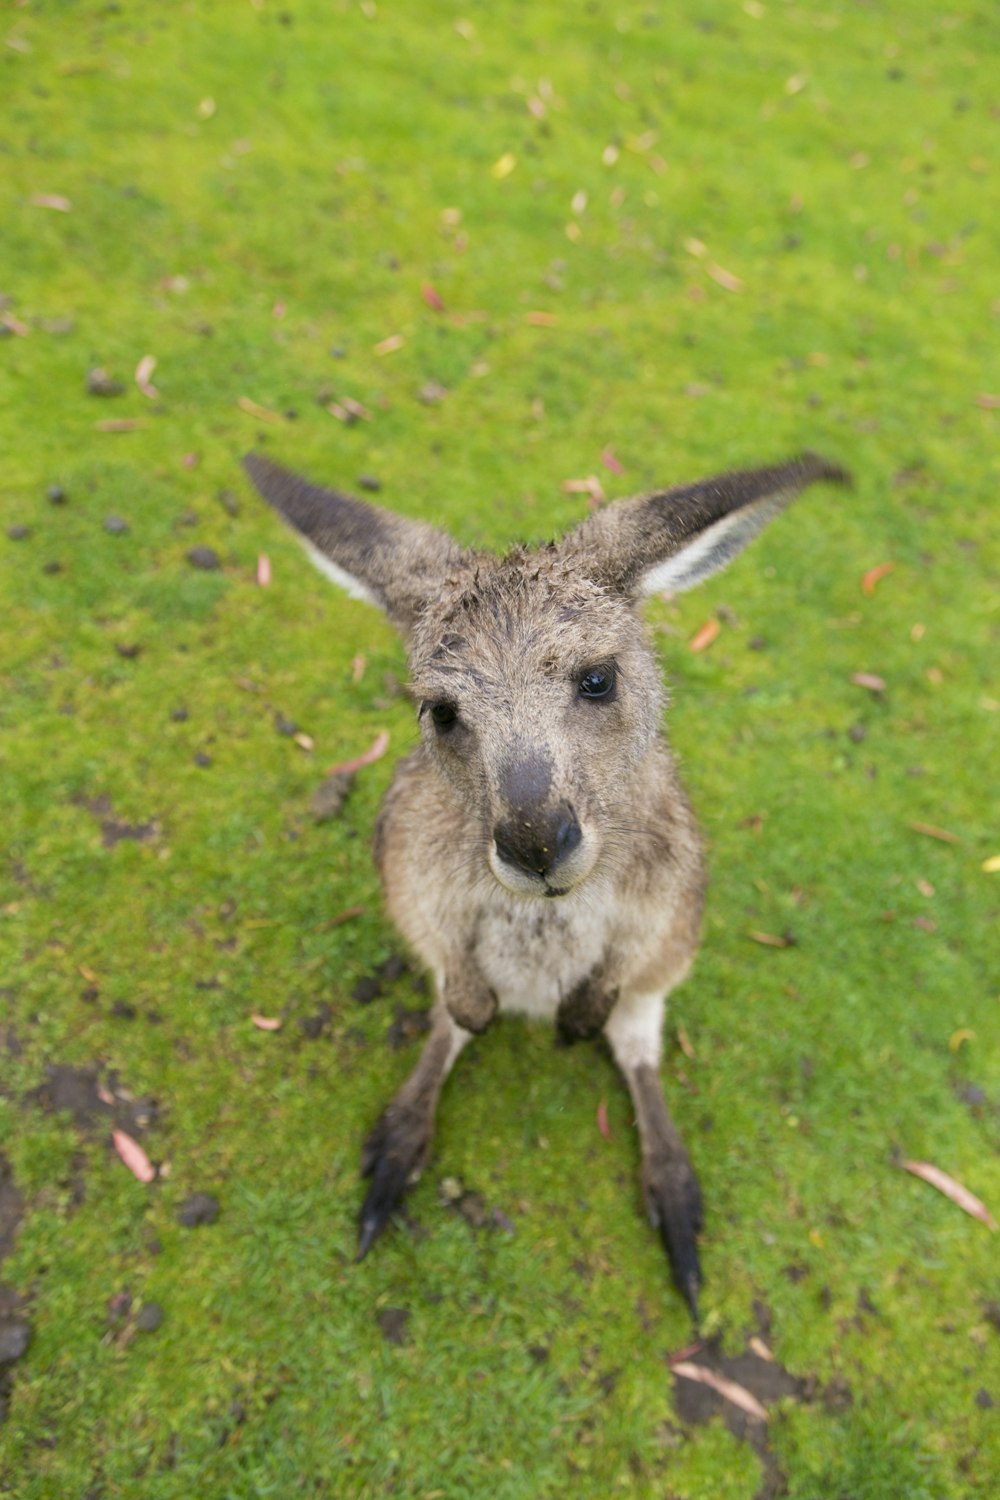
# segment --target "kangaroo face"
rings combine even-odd
[[[626,604],[543,550],[502,559],[476,558],[455,570],[440,602],[423,615],[410,652],[412,681],[423,739],[437,769],[474,812],[483,861],[499,884],[517,895],[560,897],[581,884],[612,852],[628,826],[628,779],[656,736],[662,704],[659,674],[640,621]]]

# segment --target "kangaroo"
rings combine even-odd
[[[639,1130],[644,1205],[665,1246],[673,1277],[697,1324],[701,1278],[697,1239],[703,1223],[699,1182],[665,1101],[659,1073],[665,997],[689,973],[698,945],[705,876],[698,829],[662,730],[664,696],[658,664],[637,606],[650,593],[686,590],[723,567],[806,486],[816,481],[846,482],[845,471],[809,453],[776,466],[715,476],[692,484],[618,501],[594,512],[559,541],[497,555],[463,548],[440,530],[299,478],[262,456],[250,455],[244,464],[256,488],[296,532],[319,569],[354,596],[382,608],[406,644],[421,741],[398,766],[376,822],[374,852],[390,915],[434,978],[435,994],[427,1039],[416,1067],[377,1121],[362,1149],[362,1173],[370,1180],[359,1218],[358,1259],[368,1253],[427,1159],[441,1087],[463,1048],[503,1010],[551,1020],[564,1043],[604,1035],[629,1088]]]

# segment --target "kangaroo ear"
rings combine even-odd
[[[459,546],[446,534],[422,522],[412,520],[303,479],[262,456],[253,453],[244,459],[244,466],[255,487],[293,529],[317,568],[353,596],[380,607],[405,636],[428,597],[439,589],[447,572],[460,556]]]
[[[818,480],[849,483],[847,472],[808,452],[782,465],[721,475],[663,492],[621,501],[595,513],[568,535],[561,546],[598,582],[637,599],[656,592],[687,590],[727,565],[804,487]]]

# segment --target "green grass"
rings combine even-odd
[[[0,1430],[0,1491],[16,1500],[288,1496],[593,1497],[746,1500],[766,1491],[761,1459],[720,1424],[680,1425],[666,1356],[691,1336],[658,1246],[639,1214],[632,1115],[610,1062],[598,1048],[555,1052],[547,1033],[506,1021],[463,1059],[443,1099],[435,1156],[400,1228],[360,1268],[352,1263],[360,1139],[417,1054],[386,1045],[395,1004],[419,1005],[406,978],[368,1008],[349,998],[354,982],[394,949],[367,849],[377,802],[415,729],[383,678],[404,673],[402,651],[384,621],[326,586],[243,483],[237,459],[253,445],[343,488],[375,474],[385,503],[486,545],[550,535],[586,511],[562,483],[596,473],[611,495],[815,448],[853,469],[852,492],[810,494],[720,580],[650,614],[672,686],[671,733],[710,844],[712,880],[702,956],[672,1005],[664,1080],[706,1191],[705,1324],[735,1354],[768,1310],[770,1347],[808,1392],[773,1411],[769,1447],[793,1500],[964,1500],[1000,1485],[997,1239],[896,1164],[904,1156],[936,1162],[1000,1212],[1000,1051],[997,1028],[998,821],[1000,607],[997,16],[989,4],[634,3],[196,3],[124,5],[24,3],[0,22],[0,452],[0,787],[0,1140],[26,1209],[0,1277],[29,1297],[33,1335]],[[90,1067],[158,1107],[142,1139],[162,1175],[143,1188],[112,1154],[106,1118],[86,1128],[31,1101],[52,1065]],[[340,821],[314,825],[307,804],[324,766],[364,749],[386,727],[392,753],[363,773]],[[458,1177],[515,1226],[475,1229],[438,1197],[441,1177]],[[199,1188],[220,1198],[218,1223],[188,1231],[174,1210]],[[100,823],[156,821],[154,837],[105,847]],[[114,400],[84,392],[93,365],[126,384]],[[720,608],[721,636],[699,656],[685,642]],[[405,1343],[387,1340],[377,1318],[387,1307],[407,1310]],[[351,396],[372,418],[345,427],[326,408]],[[185,559],[192,545],[213,546],[223,567],[199,573]],[[297,1021],[330,1003],[330,1027],[309,1041]],[[156,356],[152,403],[132,380],[143,355]],[[136,1330],[135,1311],[152,1300],[165,1312],[157,1332]],[[279,713],[314,738],[312,754],[274,728]],[[749,930],[795,936],[782,951],[752,942]],[[896,568],[866,596],[861,575],[889,560]],[[256,1031],[251,1012],[285,1017],[280,1032]],[[259,552],[272,557],[273,586],[254,583]],[[109,1321],[108,1300],[128,1291],[133,1311]],[[858,671],[886,680],[880,696],[850,682]],[[953,845],[913,832],[914,821],[944,827]]]

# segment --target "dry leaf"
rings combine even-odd
[[[981,869],[986,873],[1000,873],[1000,854],[986,858],[982,863]]]
[[[347,425],[352,425],[359,420],[371,421],[372,417],[371,412],[359,402],[349,397],[344,397],[338,402],[332,402],[326,407],[329,412]]]
[[[756,942],[763,945],[778,948],[786,948],[795,946],[794,941],[789,937],[775,935],[756,930],[749,930],[746,935]]]
[[[384,754],[388,747],[390,737],[388,731],[381,731],[376,737],[369,749],[356,757],[329,767],[326,772],[327,776],[342,775],[354,772],[375,762]]]
[[[363,905],[355,905],[340,912],[317,926],[316,930],[328,930],[356,917],[363,915],[366,909]]]
[[[713,643],[718,636],[721,628],[719,620],[711,616],[688,642],[690,651],[697,653],[704,651]]]
[[[887,562],[873,567],[864,574],[861,580],[861,587],[864,594],[870,596],[874,594],[876,584],[884,577],[894,571],[896,565],[892,562]]]
[[[901,1164],[904,1169],[921,1178],[954,1202],[968,1214],[978,1219],[994,1232],[999,1227],[981,1200],[964,1187],[948,1174],[931,1164],[922,1161],[904,1160]]]
[[[976,1032],[968,1028],[960,1028],[953,1033],[949,1039],[948,1045],[949,1049],[952,1053],[957,1053],[964,1042],[976,1040]]]
[[[911,830],[946,843],[958,844],[962,841],[958,836],[938,826],[918,821],[914,821],[908,825]]]
[[[139,389],[148,399],[155,400],[159,398],[159,392],[156,387],[151,384],[151,378],[157,362],[155,357],[151,355],[144,355],[140,361],[135,372],[134,379]]]
[[[267,1017],[253,1012],[250,1017],[252,1024],[259,1029],[269,1032],[277,1031],[283,1024],[281,1018]]]
[[[774,1362],[774,1356],[772,1352],[769,1348],[759,1336],[755,1335],[748,1340],[748,1346],[759,1358],[768,1362]]]
[[[315,748],[315,743],[313,738],[305,732],[297,731],[292,737],[295,743],[305,751],[310,752]]]
[[[680,1022],[676,1028],[676,1034],[677,1040],[682,1052],[687,1059],[691,1061],[695,1060],[695,1051],[685,1027]]]
[[[515,170],[517,163],[516,157],[511,152],[505,152],[494,164],[491,169],[491,173],[494,178],[501,180],[507,177]]]
[[[705,1367],[686,1361],[671,1364],[672,1369],[675,1374],[707,1385],[732,1404],[761,1421],[768,1421],[767,1411],[753,1395],[741,1385]]]
[[[257,419],[271,423],[279,423],[282,419],[279,414],[263,406],[246,396],[242,396],[236,401],[239,408]]]
[[[47,194],[37,194],[32,196],[31,201],[32,205],[66,213],[71,212],[71,203],[69,199],[61,195]]]
[[[124,1164],[138,1180],[144,1183],[152,1182],[156,1176],[156,1171],[142,1147],[130,1136],[123,1131],[116,1129],[112,1131],[112,1139],[117,1153]]]
[[[373,351],[377,357],[383,357],[397,351],[404,346],[405,340],[403,336],[398,334],[388,336],[373,347]]]
[[[142,429],[146,423],[140,419],[117,418],[98,421],[95,425],[96,430],[110,433],[129,432]]]
[[[11,334],[20,337],[27,337],[30,332],[29,326],[8,311],[2,311],[0,315],[0,327],[6,328]]]
[[[706,268],[708,275],[718,284],[730,292],[738,293],[744,290],[745,284],[741,279],[713,262],[708,264]]]
[[[981,408],[987,410],[995,410],[1000,409],[1000,395],[996,395],[987,393],[981,393],[976,398],[976,404]]]
[[[359,653],[352,660],[351,680],[353,684],[357,685],[362,679],[366,665],[366,659],[364,655]]]
[[[534,326],[540,326],[547,327],[556,325],[558,320],[556,315],[550,312],[539,310],[534,310],[525,314],[525,321]]]
[[[607,1140],[611,1140],[611,1133],[608,1119],[606,1102],[602,1099],[599,1103],[597,1109],[597,1122],[598,1128],[602,1136]]]
[[[851,675],[850,681],[856,685],[863,687],[874,693],[879,693],[885,690],[886,684],[884,679],[876,674],[864,672],[858,672]]]
[[[422,286],[421,293],[424,301],[428,307],[437,312],[444,312],[444,302],[434,287],[428,283]]]
[[[272,577],[272,571],[269,557],[265,552],[258,555],[256,575],[256,581],[259,586],[266,587],[270,585]]]
[[[584,478],[564,481],[561,487],[563,492],[571,494],[581,493],[586,494],[595,502],[599,504],[603,502],[605,498],[604,490],[597,475],[591,475]]]

